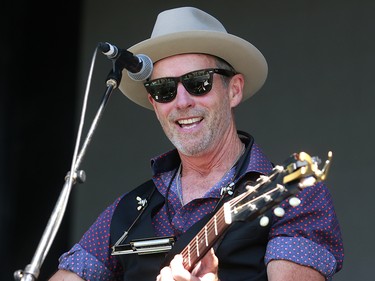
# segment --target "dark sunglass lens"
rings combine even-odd
[[[151,95],[157,102],[168,102],[172,101],[175,97],[177,92],[176,82],[172,79],[168,78],[161,78],[163,79],[158,79],[150,82],[145,85],[147,90]]]
[[[212,74],[211,74],[206,70],[200,70],[202,71],[197,71],[189,73],[182,77],[182,82],[187,90],[187,91],[193,95],[199,96],[203,95],[207,93],[211,90],[212,86]]]

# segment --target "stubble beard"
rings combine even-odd
[[[214,148],[219,142],[223,135],[228,129],[230,125],[231,119],[231,113],[227,114],[225,113],[229,111],[223,110],[219,110],[217,114],[211,115],[206,111],[200,113],[199,116],[203,116],[204,127],[200,130],[194,133],[182,133],[178,131],[173,122],[166,121],[161,123],[161,124],[166,135],[173,145],[183,154],[187,156],[199,156],[208,151]]]

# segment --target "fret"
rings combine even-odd
[[[205,238],[206,246],[208,246],[208,238],[207,229],[207,225],[204,227],[205,231]]]
[[[190,246],[191,248],[190,243],[187,247],[188,251],[188,255],[189,269],[192,265],[191,258],[190,250]]]
[[[181,252],[184,262],[184,266],[189,270],[199,261],[200,257],[207,253],[207,252],[214,244],[217,240],[220,235],[224,232],[229,225],[225,223],[224,218],[224,210],[222,206],[218,211],[206,224],[195,237]]]
[[[217,222],[217,218],[216,220],[217,216],[215,214],[214,219],[214,225],[215,233],[216,237],[218,235]]]
[[[199,256],[199,236],[196,236],[196,254],[198,258]]]

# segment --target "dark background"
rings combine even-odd
[[[374,83],[375,47],[375,2],[371,0],[260,1],[128,1],[111,0],[107,1],[80,1],[59,3],[20,1],[13,3],[2,3],[1,17],[0,150],[0,257],[1,265],[0,280],[12,280],[13,271],[24,268],[30,262],[64,183],[64,176],[70,168],[86,84],[92,57],[98,42],[107,41],[125,49],[149,37],[157,14],[165,9],[186,5],[202,8],[219,19],[230,32],[248,40],[261,50],[269,63],[269,75],[265,85],[254,97],[239,106],[236,113],[239,129],[250,132],[275,164],[281,162],[291,153],[302,150],[326,160],[327,151],[333,150],[333,161],[327,183],[332,194],[342,229],[346,254],[343,270],[334,277],[338,281],[372,280],[372,268],[375,245],[372,238],[375,228],[372,222],[374,186],[371,180],[374,169],[372,145],[375,141]],[[135,105],[116,89],[108,104],[81,166],[87,175],[87,182],[74,186],[62,225],[42,266],[40,280],[44,280],[55,271],[58,257],[75,243],[100,212],[118,196],[147,179],[150,175],[149,158],[171,148],[152,112]],[[108,60],[100,54],[96,58],[85,125],[86,132],[104,94],[106,77],[111,66]]]

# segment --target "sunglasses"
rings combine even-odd
[[[178,83],[181,82],[182,84],[189,93],[194,96],[202,96],[208,93],[212,89],[213,79],[213,74],[219,74],[224,76],[231,77],[237,73],[229,70],[223,69],[210,68],[212,69],[204,69],[190,72],[183,75],[179,77],[165,77],[152,80],[145,82],[144,85],[147,91],[152,97],[156,102],[165,103],[171,102],[177,95],[177,91]]]

